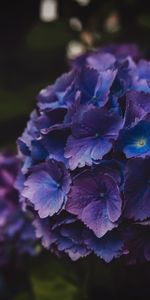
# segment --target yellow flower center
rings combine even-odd
[[[136,143],[136,146],[139,147],[144,147],[146,144],[147,140],[144,138],[139,139]]]

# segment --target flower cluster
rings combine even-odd
[[[36,246],[35,248],[36,243],[35,230],[30,220],[22,211],[18,199],[18,193],[14,186],[15,181],[18,170],[18,163],[19,165],[18,159],[14,156],[10,154],[0,154],[0,267],[6,264],[13,258],[15,254],[20,255],[26,253],[32,254],[36,254]]]
[[[114,258],[126,254],[130,261],[143,260],[150,260],[149,220],[150,216],[150,63],[140,58],[138,51],[134,46],[123,45],[118,47],[112,46],[103,48],[98,51],[85,54],[71,62],[71,71],[61,76],[54,84],[47,87],[39,93],[36,110],[32,113],[26,129],[18,141],[19,150],[23,163],[22,167],[21,200],[24,207],[30,207],[34,213],[35,218],[34,223],[37,235],[41,239],[43,246],[58,254],[66,253],[74,260],[94,253],[108,262]]]

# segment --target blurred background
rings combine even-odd
[[[0,40],[1,40],[0,53],[0,148],[4,148],[7,146],[15,147],[14,141],[21,133],[26,123],[29,113],[35,105],[36,96],[39,90],[54,81],[60,74],[68,69],[67,59],[85,51],[88,49],[110,43],[121,42],[128,42],[137,43],[146,58],[150,58],[150,41],[149,37],[150,29],[150,11],[148,8],[148,1],[144,0],[73,0],[35,0],[15,1],[6,0],[2,2],[0,12]]]
[[[59,76],[68,69],[68,59],[93,48],[110,43],[122,43],[130,42],[138,45],[145,58],[150,59],[150,16],[149,1],[144,0],[34,0],[3,0],[0,9],[0,39],[1,43],[0,50],[0,150],[4,149],[8,147],[15,149],[15,140],[22,132],[29,117],[29,114],[35,106],[36,96],[40,89],[53,82]],[[31,282],[24,284],[19,281],[20,274],[16,273],[6,272],[6,278],[9,278],[9,289],[13,295],[17,291],[14,289],[22,288],[22,283],[25,292],[16,298],[10,298],[10,293],[7,294],[7,284],[0,278],[0,292],[2,287],[6,284],[5,295],[0,295],[0,299],[31,300],[29,299],[44,300],[67,300],[78,299],[78,289],[81,283],[84,296],[84,280],[87,286],[87,279],[81,276],[87,272],[87,263],[83,260],[80,265],[69,262],[60,262],[56,258],[44,255],[45,257],[33,262],[31,277]],[[94,272],[90,269],[90,277],[92,281],[93,287],[91,299],[106,299],[111,297],[111,299],[150,299],[150,291],[149,286],[150,270],[149,265],[137,267],[122,267],[122,261],[119,266],[114,262],[111,266],[103,263],[99,264],[98,259],[96,259]],[[30,295],[26,293],[27,285],[32,283],[34,290],[34,298],[32,292]],[[97,288],[100,284],[101,288],[101,293],[99,296]],[[29,265],[26,265],[26,269],[20,272],[26,273]],[[91,275],[95,273],[95,277]]]

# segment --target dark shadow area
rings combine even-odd
[[[26,119],[29,113],[32,109],[36,100],[36,96],[39,90],[48,84],[52,83],[61,73],[68,69],[66,54],[66,48],[71,40],[81,41],[88,49],[91,45],[98,46],[113,42],[128,42],[137,43],[142,51],[145,57],[150,57],[150,43],[149,39],[150,21],[150,12],[148,8],[148,1],[133,0],[131,1],[125,0],[121,1],[113,0],[106,1],[92,0],[85,6],[80,5],[80,1],[70,0],[57,0],[57,19],[51,22],[43,22],[40,18],[40,10],[41,0],[14,1],[3,1],[1,5],[0,14],[0,35],[1,39],[0,56],[0,111],[1,137],[0,142],[1,146],[7,145],[5,134],[2,132],[4,127],[9,136],[7,138],[9,144],[13,141],[13,137],[17,137],[24,128]],[[69,22],[72,17],[78,18],[82,25],[82,30],[77,31],[70,27]],[[114,28],[111,31],[109,27]]]

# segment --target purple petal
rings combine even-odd
[[[121,214],[121,210],[122,202],[119,193],[119,189],[116,183],[110,175],[102,173],[99,170],[94,172],[87,171],[83,172],[74,179],[73,182],[66,205],[66,210],[73,214],[77,215],[79,219],[83,221],[89,228],[93,230],[98,237],[102,236],[109,230],[117,226],[114,222],[116,222]]]
[[[106,109],[100,108],[93,108],[93,106],[89,106],[87,110],[79,112],[78,116],[74,116],[74,121],[72,127],[72,136],[68,137],[67,145],[65,151],[65,156],[69,161],[69,165],[72,170],[77,167],[82,167],[86,165],[92,165],[93,160],[98,160],[102,159],[104,155],[108,153],[111,149],[113,140],[117,138],[119,131],[123,124],[122,118],[116,113],[107,111]]]
[[[25,183],[25,187],[22,193],[23,196],[31,201],[32,205],[33,203],[36,211],[37,210],[41,218],[44,218],[50,215],[51,216],[61,210],[66,200],[66,196],[69,190],[70,180],[69,175],[67,171],[62,164],[55,161],[48,161],[45,163],[39,164],[38,167],[35,167],[32,169],[32,173],[28,178]]]
[[[107,233],[106,235],[101,238],[98,238],[94,236],[91,232],[88,232],[85,236],[85,242],[88,247],[99,257],[103,259],[108,263],[108,262],[112,261],[112,259],[119,257],[123,254],[124,243],[122,238],[117,230],[112,230],[112,231]]]
[[[105,204],[99,201],[95,201],[95,202],[90,203],[83,211],[81,218],[85,225],[87,225],[95,234],[98,238],[102,237],[103,236],[109,231],[116,227],[117,225],[113,223],[109,220],[108,215],[107,209]]]
[[[129,161],[127,165],[126,171],[125,182],[124,190],[125,200],[125,207],[124,216],[127,218],[137,220],[142,220],[146,219],[150,217],[150,186],[149,182],[150,178],[150,159],[148,158],[143,159],[141,158],[137,158]]]
[[[42,241],[42,245],[46,248],[49,249],[49,248],[56,240],[56,238],[52,231],[51,232],[49,224],[48,219],[40,220],[42,219],[36,218],[33,223],[33,224],[35,228],[36,236],[39,240],[39,237]]]

